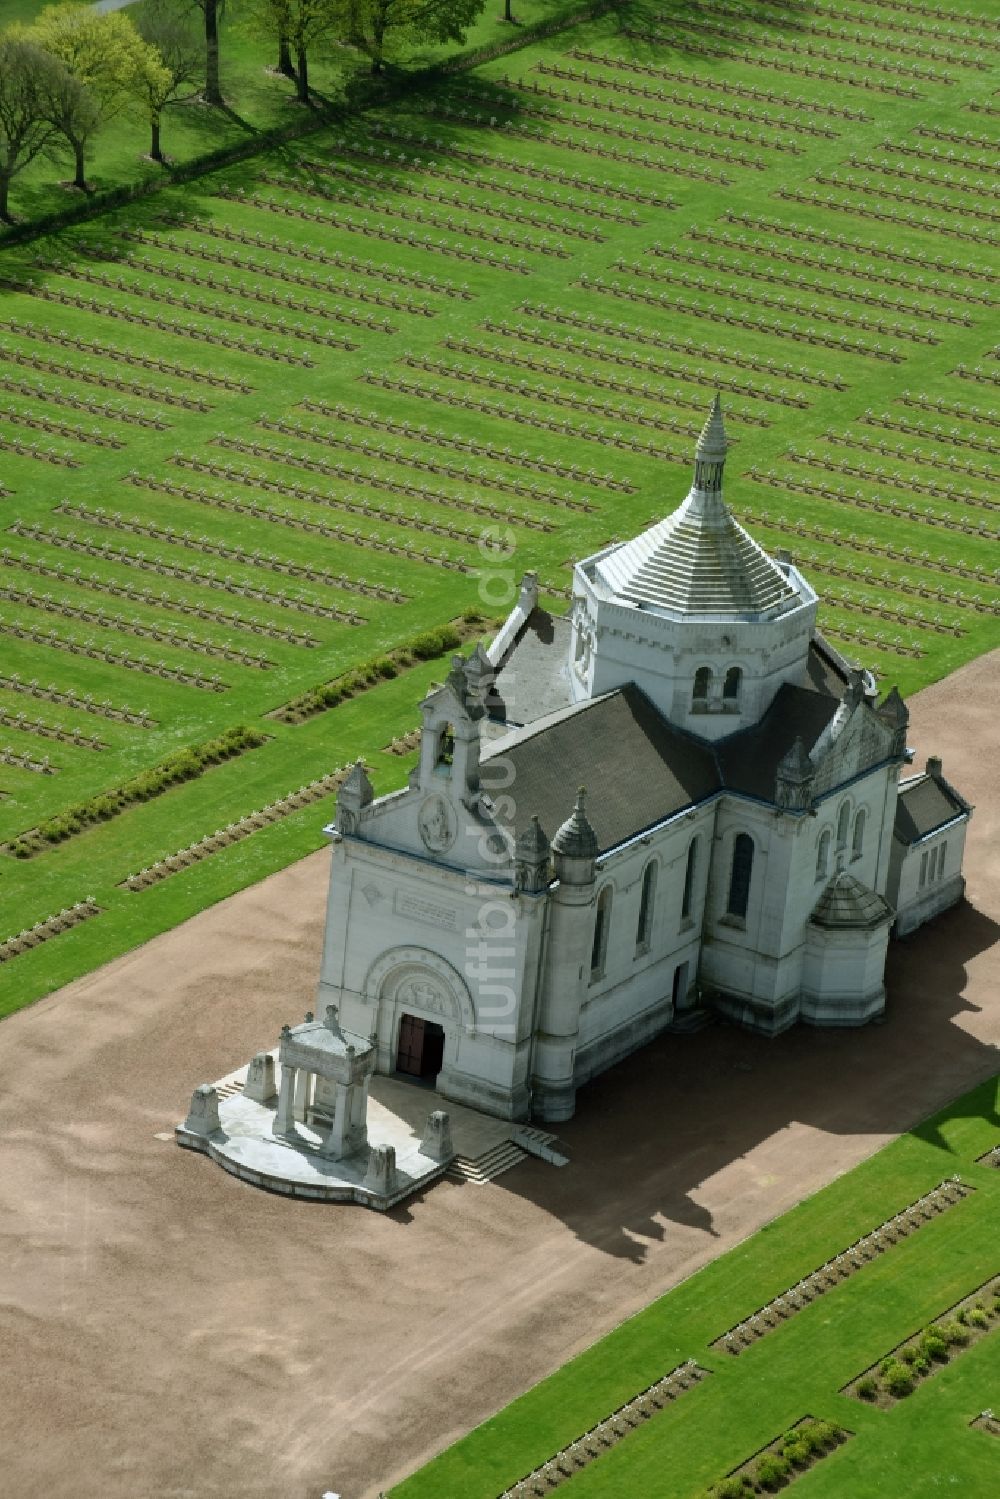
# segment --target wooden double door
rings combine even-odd
[[[419,1078],[431,1079],[437,1076],[443,1065],[445,1034],[442,1025],[405,1013],[401,1018],[396,1063],[397,1072]]]

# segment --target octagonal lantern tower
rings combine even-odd
[[[728,443],[718,395],[696,445],[693,484],[679,508],[630,541],[613,545],[575,565],[570,647],[570,677],[575,700],[594,697],[632,681],[637,684],[671,722],[705,739],[716,740],[760,720],[782,682],[804,684],[818,596],[791,563],[768,555],[736,520],[723,500],[723,476]]]

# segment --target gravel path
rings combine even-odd
[[[719,1026],[691,1038],[665,1037],[582,1091],[577,1118],[560,1131],[574,1162],[561,1172],[531,1159],[487,1188],[441,1182],[393,1216],[289,1202],[249,1188],[174,1145],[170,1133],[197,1082],[225,1074],[313,1004],[326,889],[327,853],[317,853],[3,1022],[0,1205],[0,1435],[4,1492],[30,1499],[315,1499],[328,1488],[350,1499],[371,1497],[668,1287],[997,1068],[1000,1025],[1000,785],[995,748],[1000,702],[1000,651],[922,693],[912,701],[918,766],[929,752],[943,754],[945,772],[976,805],[967,860],[970,903],[892,950],[888,1023],[862,1032],[796,1031],[770,1042]]]

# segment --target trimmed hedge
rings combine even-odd
[[[55,845],[96,824],[110,820],[137,803],[148,801],[175,786],[196,778],[213,766],[266,743],[270,736],[256,728],[240,724],[213,739],[177,752],[116,788],[73,806],[8,845],[8,851],[20,858],[27,858],[48,845]]]
[[[399,671],[418,662],[433,660],[463,645],[463,635],[453,624],[448,624],[424,632],[388,653],[358,665],[332,681],[314,688],[287,703],[270,716],[285,722],[296,723],[326,710],[384,680],[398,675]],[[483,623],[483,616],[476,610],[468,609],[463,616],[463,623],[470,626]]]

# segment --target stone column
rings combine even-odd
[[[338,1084],[334,1115],[329,1134],[322,1148],[323,1155],[336,1159],[341,1158],[346,1152],[345,1138],[348,1131],[354,1085]]]
[[[365,1077],[360,1084],[353,1087],[350,1116],[350,1133],[352,1150],[359,1150],[367,1145],[367,1115],[369,1078]]]
[[[293,1109],[294,1117],[305,1123],[307,1119],[307,1113],[311,1098],[311,1086],[313,1075],[305,1068],[300,1068],[297,1073]]]
[[[273,1133],[280,1135],[291,1135],[295,1133],[293,1105],[297,1068],[285,1064],[281,1065],[281,1077],[277,1110],[272,1128]]]

